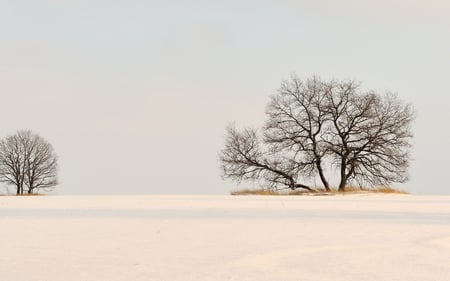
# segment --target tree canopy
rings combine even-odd
[[[396,182],[402,183],[408,180],[408,170],[410,159],[410,151],[413,136],[411,126],[414,119],[414,111],[412,106],[400,100],[396,94],[389,92],[382,94],[375,91],[363,91],[359,83],[352,81],[325,81],[318,77],[303,80],[293,75],[289,80],[283,81],[277,93],[271,96],[266,111],[267,119],[261,131],[250,127],[239,131],[233,124],[227,128],[225,146],[219,155],[223,177],[237,182],[248,181],[257,181],[271,188],[298,188],[313,189],[307,183],[319,179],[325,189],[329,191],[331,175],[337,174],[337,188],[343,192],[348,185],[370,186],[387,185]]]
[[[53,149],[52,145],[45,140],[40,136],[30,131],[19,131],[15,134],[7,137],[0,141],[0,182],[15,186],[17,195],[23,194],[25,189],[29,195],[38,189],[49,188],[57,185],[57,172],[58,166],[57,157]]]

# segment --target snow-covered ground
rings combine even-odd
[[[300,197],[167,196],[80,196],[0,197],[0,281],[159,281],[201,281],[205,280],[266,281],[368,281],[372,280],[395,281],[450,281],[450,197],[427,196],[372,195],[368,196]]]

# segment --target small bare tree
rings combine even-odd
[[[0,182],[15,186],[17,195],[24,193],[24,187],[29,194],[33,193],[36,189],[48,188],[57,185],[57,170],[58,166],[57,161],[57,157],[51,145],[40,136],[29,131],[20,131],[13,135],[9,136],[0,142]]]

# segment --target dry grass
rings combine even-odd
[[[265,195],[274,196],[293,195],[317,195],[324,194],[327,192],[316,191],[300,190],[279,190],[259,189],[243,189],[239,190],[236,190],[229,193],[232,195]]]
[[[327,191],[322,188],[317,188],[312,191],[302,189],[285,191],[287,190],[280,190],[258,189],[244,189],[232,191],[230,195],[268,195],[273,196],[282,195],[307,196],[305,195],[312,196],[310,195],[317,196],[342,195],[349,194],[410,194],[409,192],[402,190],[390,187],[386,187],[382,186],[384,187],[369,188],[351,187],[347,187],[344,192],[338,192],[335,188],[331,191]]]
[[[379,187],[375,189],[376,194],[377,193],[382,193],[391,194],[389,193],[398,194],[411,194],[407,191],[390,187]]]
[[[0,194],[0,196],[14,196],[25,197],[40,196],[46,196],[46,194],[42,194],[36,193],[30,194],[26,193],[28,194],[22,194],[18,195],[14,194],[10,193],[12,194]]]
[[[353,193],[366,193],[385,194],[410,194],[409,192],[391,187],[386,186],[383,186],[379,187],[372,188],[350,187],[346,187],[346,189],[344,193],[352,194]]]
[[[243,189],[239,190],[236,190],[231,192],[231,195],[284,195],[280,193],[282,192],[280,191],[264,189]]]
[[[292,195],[303,196],[308,195],[321,196],[334,195],[338,193],[334,191],[326,191],[325,189],[317,188],[313,190],[315,191],[310,191],[302,189],[296,190],[288,190],[290,191],[286,192],[286,195]]]

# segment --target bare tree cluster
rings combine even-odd
[[[29,131],[20,131],[15,134],[7,137],[0,141],[0,181],[8,185],[13,185],[16,189],[16,195],[23,194],[25,190],[29,195],[38,189],[43,189],[52,187],[58,184],[57,175],[58,166],[57,157],[51,144],[46,141],[40,136]]]
[[[331,190],[329,174],[338,174],[338,191],[344,191],[347,186],[355,184],[362,186],[388,185],[394,182],[405,182],[408,178],[407,171],[410,159],[409,151],[412,139],[411,125],[414,119],[414,112],[412,106],[401,101],[395,94],[387,93],[382,95],[374,91],[364,92],[358,84],[352,81],[325,81],[317,77],[313,77],[304,81],[295,76],[283,82],[277,93],[271,97],[266,110],[267,120],[260,134],[256,129],[245,129],[241,131],[232,126],[227,129],[225,147],[220,153],[222,176],[238,182],[245,181],[261,181],[266,185],[273,188],[286,187],[293,189],[300,188],[313,189],[304,182],[318,178],[326,190]]]

